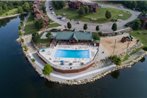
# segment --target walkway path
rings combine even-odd
[[[91,77],[94,75],[100,74],[107,71],[113,70],[116,66],[117,65],[111,64],[113,65],[110,65],[106,67],[101,68],[89,71],[89,72],[77,74],[75,76],[74,72],[73,75],[71,74],[68,76],[63,74],[57,73],[55,72],[54,74],[54,72],[50,74],[50,77],[54,78],[52,77],[57,78],[63,80],[71,80],[75,79],[84,78],[85,76],[85,78],[90,75],[93,75]],[[36,54],[36,53],[31,54],[30,52],[29,56],[30,54],[30,57],[35,59],[35,62],[42,70],[44,66],[44,64]]]

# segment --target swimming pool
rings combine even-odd
[[[89,52],[89,50],[70,50],[58,49],[55,53],[54,57],[55,55],[55,57],[64,58],[89,58],[90,57]]]

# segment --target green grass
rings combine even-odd
[[[131,15],[129,12],[116,9],[112,8],[101,8],[97,9],[97,12],[96,13],[92,13],[85,15],[81,17],[79,17],[78,12],[78,10],[72,10],[68,8],[66,8],[59,10],[55,10],[55,11],[57,15],[61,15],[65,16],[70,19],[79,20],[85,21],[88,22],[93,22],[102,23],[111,21],[111,19],[120,19],[124,20],[128,19]],[[112,18],[108,20],[105,18],[105,14],[106,10],[109,10],[111,12],[112,16]],[[121,14],[124,16],[119,16]]]
[[[145,46],[147,46],[147,30],[141,30],[137,31],[134,31],[130,34],[141,41],[144,45]]]
[[[12,9],[8,11],[7,11],[0,16],[6,16],[16,14],[18,13],[18,9],[17,8],[13,8],[15,9]]]
[[[49,28],[61,26],[59,24],[55,23],[50,23],[48,26]]]
[[[34,33],[38,31],[38,30],[37,28],[36,30],[35,23],[32,16],[30,16],[26,24],[25,29],[25,34],[30,34]]]

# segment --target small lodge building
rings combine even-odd
[[[99,41],[94,41],[92,34],[93,33],[87,32],[52,32],[51,36],[52,34],[52,40],[56,41],[58,43],[66,42],[71,44],[82,43],[86,43],[92,45],[99,46]]]
[[[82,6],[88,6],[90,10],[90,12],[96,12],[98,7],[99,7],[97,3],[84,0],[72,0],[68,2],[68,4],[69,8],[76,9],[78,9]]]

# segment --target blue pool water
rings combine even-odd
[[[66,58],[89,58],[89,50],[68,50],[58,49],[55,53],[54,57],[55,55],[55,57]]]

